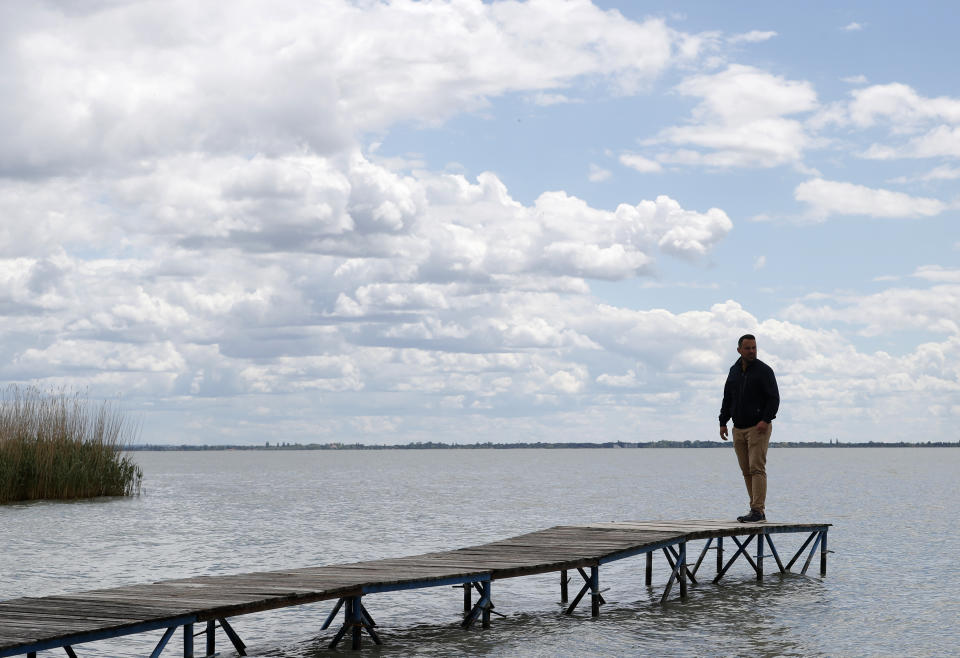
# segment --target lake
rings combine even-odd
[[[749,508],[734,454],[731,449],[511,449],[503,450],[276,451],[134,452],[144,472],[143,494],[136,498],[0,506],[0,599],[54,594],[188,576],[292,568],[414,554],[483,543],[556,525],[611,521],[735,517]],[[643,555],[600,568],[606,602],[598,619],[590,619],[588,601],[572,617],[562,614],[557,573],[497,581],[492,592],[497,613],[489,630],[459,628],[462,590],[445,587],[364,597],[385,644],[378,649],[365,637],[365,652],[392,655],[491,655],[564,656],[597,655],[908,656],[956,655],[960,649],[960,567],[957,563],[960,520],[960,448],[774,448],[769,452],[767,518],[775,522],[830,522],[828,576],[820,579],[817,559],[806,575],[778,575],[771,559],[762,584],[741,559],[716,586],[703,577],[684,603],[657,604],[668,571],[662,555],[654,559],[654,588],[645,588]],[[319,631],[333,601],[230,619],[254,656],[322,657],[333,631]],[[161,632],[76,646],[80,656],[139,656],[149,654]],[[793,555],[806,534],[774,536],[780,555]],[[163,655],[181,654],[179,633]],[[714,575],[709,558],[700,573]],[[230,647],[218,632],[218,646]],[[702,542],[692,542],[694,558]]]

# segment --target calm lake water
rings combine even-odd
[[[734,517],[746,511],[746,497],[732,450],[726,449],[136,452],[145,474],[143,494],[139,498],[0,506],[0,599],[44,595],[190,576],[291,568],[414,554],[487,542],[555,525],[608,521]],[[960,533],[960,449],[799,449],[777,448],[768,457],[768,520],[830,523],[828,577],[820,579],[817,560],[806,576],[770,573],[758,584],[749,566],[741,559],[718,586],[702,580],[685,603],[656,604],[668,573],[662,556],[654,560],[654,588],[643,586],[643,556],[604,566],[599,573],[606,603],[595,621],[584,603],[572,618],[561,613],[557,574],[496,581],[493,591],[497,612],[490,629],[459,629],[462,592],[447,587],[368,596],[364,603],[379,624],[384,646],[376,649],[366,636],[364,654],[577,656],[584,655],[931,656],[960,654],[960,567],[957,562]],[[331,601],[231,619],[253,656],[330,656],[325,647],[332,633],[318,630],[332,606]],[[80,656],[137,656],[149,654],[161,633],[77,646]],[[775,535],[779,553],[792,555],[806,536]],[[181,655],[179,632],[163,655]]]

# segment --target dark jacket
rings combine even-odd
[[[742,429],[752,427],[762,420],[770,423],[776,416],[780,400],[778,388],[773,370],[768,365],[757,359],[748,365],[746,372],[741,368],[742,357],[736,361],[730,369],[724,388],[723,398],[719,418],[720,425],[725,425],[732,416],[734,423],[734,427]]]

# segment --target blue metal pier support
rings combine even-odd
[[[576,569],[584,581],[584,584],[577,595],[566,609],[565,614],[572,614],[588,591],[591,593],[591,616],[595,617],[599,616],[599,607],[606,603],[599,587],[599,565],[590,566],[591,572],[589,576],[583,568],[579,567]]]
[[[225,618],[207,621],[204,630],[194,633],[194,623],[186,623],[182,624],[183,642],[183,658],[195,658],[195,648],[194,637],[202,634],[206,636],[204,656],[212,656],[216,654],[215,630],[218,622],[230,640],[239,656],[246,656],[246,646]],[[167,628],[151,654],[151,658],[159,658],[177,630],[178,626],[172,626]],[[63,646],[70,658],[77,658],[70,646]]]
[[[681,600],[685,600],[687,596],[687,578],[689,574],[692,577],[686,565],[686,542],[684,541],[679,543],[679,551],[675,550],[673,546],[665,547],[663,550],[672,569],[663,593],[661,597],[661,604],[665,604],[672,589],[674,582],[679,582]],[[671,552],[676,558],[675,562],[671,557]],[[695,578],[692,582],[696,583]]]
[[[362,645],[362,632],[366,631],[377,645],[381,645],[382,641],[374,629],[376,623],[362,603],[362,596],[347,596],[339,599],[337,603],[321,627],[321,630],[326,630],[330,625],[340,609],[344,608],[344,622],[327,647],[333,650],[349,631],[351,635],[351,648],[355,650],[360,649]]]
[[[756,576],[758,581],[763,581],[763,570],[764,548],[764,539],[769,536],[761,530],[759,534],[758,533],[756,560]]]
[[[598,617],[602,598],[599,587],[599,567],[594,565],[591,569],[590,583],[591,593],[591,617]]]
[[[820,566],[821,576],[825,577],[827,573],[827,553],[829,552],[827,549],[827,530],[823,530],[821,533],[821,562]]]
[[[492,602],[492,589],[490,579],[485,581],[474,583],[465,583],[468,585],[472,584],[480,592],[480,598],[477,602],[467,613],[461,623],[462,628],[470,628],[479,616],[481,619],[481,626],[485,629],[490,627],[490,615],[494,606]]]

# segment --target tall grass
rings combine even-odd
[[[125,447],[136,438],[140,428],[107,402],[97,405],[78,395],[65,392],[47,392],[31,387],[10,386],[4,391],[0,400],[0,503],[39,499],[68,499],[139,494],[143,472],[125,453]]]

